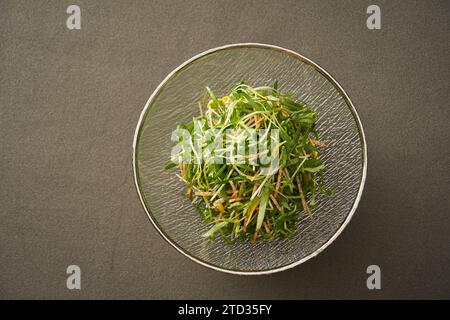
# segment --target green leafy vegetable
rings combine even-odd
[[[266,208],[269,198],[270,193],[270,189],[269,188],[265,188],[263,194],[262,194],[259,206],[259,210],[256,227],[256,231],[258,231],[261,227],[263,223],[265,214]]]
[[[191,138],[181,137],[179,142],[191,146],[200,145],[203,149],[203,155],[195,150],[181,150],[165,168],[179,167],[179,178],[187,185],[187,194],[196,209],[207,224],[213,226],[201,236],[215,240],[218,233],[226,242],[232,243],[237,239],[269,239],[275,236],[287,236],[293,232],[298,217],[302,212],[312,216],[311,208],[315,207],[322,197],[331,195],[332,191],[323,186],[324,163],[320,158],[320,150],[325,146],[323,142],[318,140],[318,133],[315,127],[317,113],[303,103],[280,91],[278,81],[272,87],[266,86],[254,88],[244,83],[239,83],[233,86],[229,94],[220,98],[208,87],[199,104],[200,115],[195,117],[188,124],[179,124],[177,129],[187,130]],[[246,142],[244,155],[238,152],[238,144],[228,148],[224,141],[217,140],[219,133],[236,142]],[[249,138],[256,129],[260,137],[265,134],[271,148],[264,149]],[[271,141],[268,132],[277,128],[280,139]],[[264,162],[263,157],[273,157],[276,153],[279,157],[277,162]],[[257,157],[250,153],[250,147],[257,148]],[[187,162],[182,160],[188,155],[195,161]],[[213,129],[216,134],[209,136],[205,133]],[[204,140],[196,140],[197,136],[203,136]],[[228,161],[234,157],[234,161]]]
[[[221,229],[227,225],[228,225],[229,222],[224,221],[214,225],[210,230],[202,235],[202,237],[210,237],[214,236],[216,232],[217,232]]]

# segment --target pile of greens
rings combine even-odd
[[[331,191],[323,187],[324,164],[320,158],[320,148],[325,145],[318,140],[318,134],[315,129],[317,114],[302,103],[279,91],[277,81],[272,87],[268,86],[253,88],[243,82],[233,86],[229,95],[219,98],[208,87],[199,106],[200,114],[187,124],[179,124],[178,128],[186,130],[194,137],[194,127],[203,122],[202,130],[216,129],[223,133],[227,129],[243,130],[258,129],[279,129],[279,144],[275,146],[279,156],[278,166],[272,175],[262,175],[264,165],[256,161],[241,163],[211,163],[207,161],[184,163],[180,152],[179,157],[172,157],[172,161],[166,168],[179,167],[178,177],[187,184],[187,195],[210,228],[203,236],[215,240],[218,233],[226,242],[232,242],[239,238],[246,239],[269,239],[275,236],[287,236],[293,232],[297,218],[302,211],[312,217],[311,209],[316,205],[316,195],[320,193],[330,195]],[[192,146],[194,141],[188,141]]]

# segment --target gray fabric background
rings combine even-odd
[[[65,25],[67,7],[73,1],[0,1],[0,298],[213,298],[234,299],[265,298],[284,299],[339,298],[450,298],[449,135],[449,61],[450,1],[376,1],[382,11],[382,30],[371,31],[366,28],[366,8],[372,1],[77,1],[82,13],[82,30],[68,30]],[[146,217],[134,187],[131,158],[133,133],[140,113],[150,94],[169,72],[188,58],[209,48],[235,42],[261,42],[287,47],[312,59],[330,72],[348,92],[361,116],[368,143],[368,176],[364,194],[354,218],[340,237],[319,256],[296,268],[269,276],[247,277],[224,274],[197,265],[178,253],[159,236]],[[69,291],[66,287],[66,267],[71,264],[80,265],[82,272],[82,291]],[[382,290],[370,292],[366,287],[366,267],[377,263],[382,269]]]

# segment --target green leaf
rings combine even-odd
[[[334,190],[328,189],[323,187],[322,186],[319,190],[320,193],[326,195],[326,196],[330,196],[334,194]]]
[[[261,227],[263,223],[265,214],[266,208],[268,201],[270,193],[270,192],[269,188],[264,188],[263,191],[261,198],[257,220],[256,231],[258,231]]]
[[[310,168],[302,168],[301,170],[304,172],[310,172],[312,173],[317,172],[324,169],[324,165],[322,164],[316,167]]]
[[[278,80],[275,80],[274,85],[273,83],[273,88],[276,90],[278,90],[278,84],[279,86]]]
[[[206,91],[207,89],[208,94],[210,97],[214,102],[217,106],[219,106],[219,102],[217,98],[210,88],[208,87],[206,87]]]
[[[165,166],[165,170],[168,170],[173,168],[177,166],[179,164],[177,163],[171,162],[169,163]]]
[[[288,156],[286,150],[286,149],[287,148],[283,147],[281,153],[280,162],[280,166],[283,168],[286,167]],[[279,169],[280,171],[281,169],[281,168]]]
[[[298,111],[303,109],[304,108],[301,104],[296,102],[289,98],[285,97],[283,101],[283,104],[288,107],[291,111]]]
[[[215,225],[208,231],[201,236],[205,238],[215,236],[213,235],[221,229],[228,225],[229,222],[224,221]]]
[[[310,204],[309,204],[311,208],[314,208],[316,205],[315,197],[315,193],[313,192],[311,195],[311,197]]]

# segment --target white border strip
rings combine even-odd
[[[242,275],[258,275],[271,274],[289,269],[301,264],[316,256],[331,244],[341,233],[350,221],[359,203],[365,185],[367,170],[367,148],[366,141],[362,125],[358,114],[348,95],[341,86],[327,71],[311,60],[291,50],[279,46],[257,43],[237,43],[213,48],[196,55],[183,63],[166,76],[166,77],[157,87],[148,100],[140,116],[135,132],[133,143],[133,168],[135,184],[139,197],[147,215],[153,225],[163,238],[177,250],[184,255],[194,261],[206,267],[227,273]],[[139,188],[137,179],[136,154],[136,149],[138,134],[145,115],[150,104],[161,89],[172,76],[187,65],[196,60],[211,53],[233,47],[250,47],[271,48],[286,52],[315,67],[327,77],[341,91],[355,118],[362,138],[363,148],[363,172],[358,193],[350,212],[343,223],[330,239],[314,252],[305,257],[300,260],[279,268],[262,271],[238,271],[222,268],[209,264],[194,257],[187,253],[164,234],[152,217],[146,206]]]

